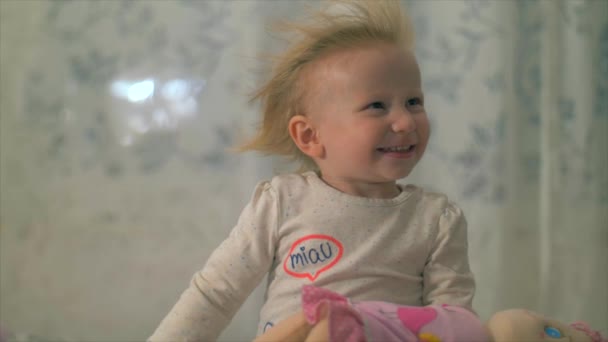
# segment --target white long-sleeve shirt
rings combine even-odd
[[[378,199],[358,197],[343,193],[327,185],[313,171],[302,174],[291,174],[278,176],[257,186],[252,197],[229,236],[211,255],[203,269],[195,274],[190,285],[151,337],[149,341],[214,341],[248,296],[264,277],[268,275],[265,302],[261,310],[258,334],[300,309],[300,289],[303,284],[313,284],[342,294],[354,301],[370,300],[390,302],[407,305],[450,304],[471,308],[475,285],[468,261],[467,234],[466,221],[461,211],[442,194],[429,193],[413,185],[400,186],[402,191],[396,198]]]

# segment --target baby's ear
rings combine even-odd
[[[303,115],[295,115],[290,120],[288,126],[289,133],[296,146],[306,155],[314,160],[323,158],[324,154],[324,148],[319,138],[319,131],[311,118]]]

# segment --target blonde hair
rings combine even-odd
[[[303,114],[304,87],[302,85],[302,70],[329,51],[358,47],[371,42],[385,42],[408,48],[413,48],[413,31],[409,22],[402,11],[398,0],[332,0],[324,10],[313,12],[308,22],[298,23],[279,23],[278,28],[296,35],[290,41],[294,42],[283,53],[276,57],[276,64],[269,79],[256,90],[250,98],[251,103],[260,100],[262,107],[263,119],[255,137],[238,148],[239,151],[257,150],[263,153],[286,156],[300,163],[302,170],[316,169],[316,165],[309,157],[302,153],[293,141],[288,131],[288,123],[295,114]]]

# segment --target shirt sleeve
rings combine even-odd
[[[161,342],[174,341],[215,341],[219,335],[230,321],[238,309],[267,273],[271,265],[275,248],[278,205],[275,194],[269,183],[265,182],[257,186],[251,200],[244,209],[237,223],[226,240],[211,254],[203,269],[194,275],[189,286],[183,293],[175,305],[148,340]]]
[[[436,237],[433,242],[430,255],[423,272],[423,305],[436,304],[447,304],[460,306],[472,310],[472,301],[475,290],[474,278],[469,266],[468,257],[467,223],[461,209],[448,202],[445,208],[439,217]]]

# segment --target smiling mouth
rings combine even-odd
[[[405,153],[413,151],[416,145],[406,145],[408,146],[403,146],[385,147],[381,147],[377,148],[377,151],[386,153],[391,152],[401,153]]]

